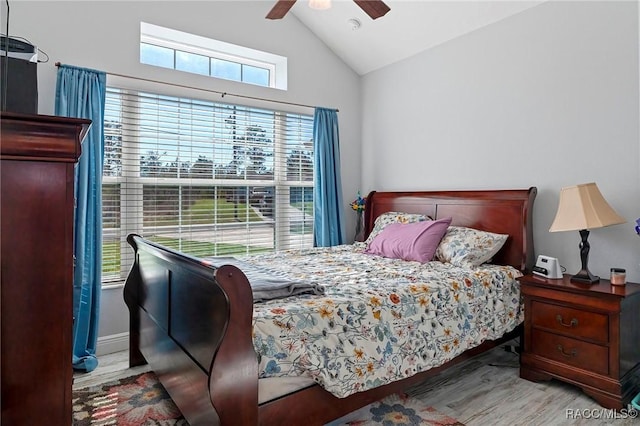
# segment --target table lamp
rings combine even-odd
[[[594,182],[561,188],[558,209],[554,220],[550,228],[549,232],[570,231],[579,230],[581,238],[580,248],[581,270],[571,277],[571,281],[591,284],[599,281],[599,277],[592,274],[588,268],[588,258],[590,247],[588,242],[589,230],[627,222],[626,220],[617,214],[604,198]]]

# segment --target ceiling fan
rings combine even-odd
[[[390,9],[382,0],[353,0],[359,7],[373,19],[379,18],[385,15]],[[267,19],[282,19],[294,4],[297,0],[278,0],[274,6],[266,16]],[[325,5],[323,8],[329,7],[331,1],[324,1]]]

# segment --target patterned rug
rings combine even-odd
[[[371,404],[353,412],[339,419],[328,424],[327,426],[341,426],[345,425],[354,426],[374,425],[395,426],[426,425],[431,426],[464,426],[464,424],[454,419],[439,412],[432,407],[427,406],[420,400],[404,395],[391,395],[379,401]]]
[[[166,426],[189,425],[183,417],[153,373],[149,372],[116,381],[82,389],[73,392],[73,426],[105,426],[109,425],[126,426]],[[329,426],[349,425],[353,426],[370,425],[383,425],[387,426],[398,425],[465,426],[460,422],[439,412],[431,407],[426,407],[420,400],[402,395],[392,395],[382,400],[364,407],[330,423]]]
[[[149,372],[119,380],[81,389],[73,392],[72,404],[73,408],[73,426],[105,426],[109,425],[128,426],[160,426],[189,425],[153,373]]]

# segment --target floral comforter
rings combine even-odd
[[[506,266],[485,265],[475,269],[465,269],[435,261],[424,264],[380,257],[362,253],[366,246],[362,242],[351,245],[283,252],[247,257],[243,260],[297,279],[304,279],[325,285],[325,296],[306,295],[254,304],[253,335],[254,345],[259,357],[259,377],[308,376],[339,398],[401,379],[440,365],[488,339],[497,339],[523,321],[519,287],[515,278],[521,275],[516,269]]]

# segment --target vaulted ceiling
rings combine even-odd
[[[546,0],[504,0],[498,1],[476,0],[465,1],[453,0],[436,1],[428,0],[384,0],[391,9],[384,17],[373,20],[368,16],[351,0],[333,0],[331,8],[324,10],[311,9],[308,5],[308,0],[298,0],[289,12],[303,23],[359,75],[363,75],[465,34],[513,15],[541,3]],[[283,19],[292,19],[290,15]]]

